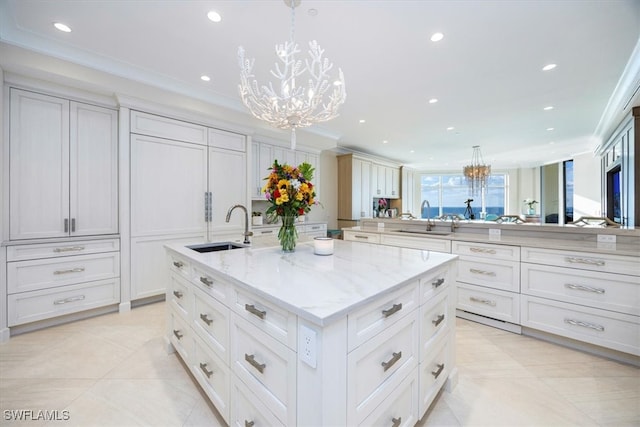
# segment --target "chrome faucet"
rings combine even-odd
[[[427,215],[427,226],[426,231],[431,231],[433,226],[431,222],[430,215],[430,205],[429,201],[425,199],[422,202],[420,210],[421,216],[424,209],[425,203],[427,206],[427,210],[428,208]]]
[[[459,226],[459,217],[456,215],[452,215],[451,220],[451,232],[455,232],[455,231]]]
[[[240,208],[244,211],[245,217],[245,223],[244,240],[243,244],[250,244],[249,237],[254,235],[253,234],[253,233],[249,231],[248,226],[248,212],[245,206],[239,204],[233,206],[228,210],[225,221],[228,223],[230,220],[231,215],[232,211],[236,208]]]

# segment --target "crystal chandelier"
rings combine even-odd
[[[486,187],[488,179],[491,173],[491,166],[484,163],[480,149],[480,146],[473,146],[473,152],[471,164],[463,167],[463,174],[469,186],[469,193],[472,195],[477,195],[479,191],[480,191]]]
[[[346,97],[344,76],[340,68],[338,79],[331,80],[328,74],[333,67],[327,58],[323,58],[324,51],[315,40],[309,43],[309,57],[303,62],[294,56],[301,52],[294,41],[295,27],[295,8],[300,4],[300,0],[284,0],[285,4],[291,8],[291,20],[290,41],[275,46],[276,54],[280,62],[276,62],[271,74],[280,81],[260,86],[253,73],[254,59],[246,59],[243,47],[238,48],[238,57],[241,70],[240,77],[239,92],[244,104],[256,118],[263,120],[280,129],[291,129],[291,148],[295,150],[296,140],[296,128],[308,127],[316,123],[330,120],[338,116],[338,109],[344,102]]]

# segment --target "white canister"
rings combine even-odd
[[[314,254],[319,255],[332,255],[334,250],[334,243],[332,238],[328,237],[314,237]]]

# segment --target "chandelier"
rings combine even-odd
[[[331,81],[328,74],[334,66],[327,58],[323,58],[324,51],[315,40],[309,43],[309,56],[304,62],[294,57],[301,52],[294,41],[295,27],[295,8],[300,4],[300,0],[284,0],[285,4],[291,8],[291,19],[290,40],[275,47],[277,57],[280,62],[276,62],[271,74],[277,79],[276,83],[270,82],[266,85],[259,85],[253,73],[254,59],[245,59],[245,52],[241,45],[238,50],[238,57],[241,70],[240,76],[239,93],[244,104],[255,117],[281,129],[291,129],[291,148],[295,150],[296,140],[296,129],[310,126],[316,123],[330,120],[338,116],[338,109],[344,102],[346,98],[344,77],[341,69],[338,70],[338,79]]]
[[[469,193],[472,195],[477,195],[479,191],[483,190],[487,186],[487,181],[491,173],[491,166],[484,163],[480,149],[480,146],[473,146],[473,152],[471,164],[463,167],[463,174],[469,186]]]

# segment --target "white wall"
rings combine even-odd
[[[573,200],[574,210],[574,219],[578,219],[582,216],[601,216],[601,199],[602,195],[601,182],[601,164],[600,159],[590,153],[574,157],[574,196]]]

